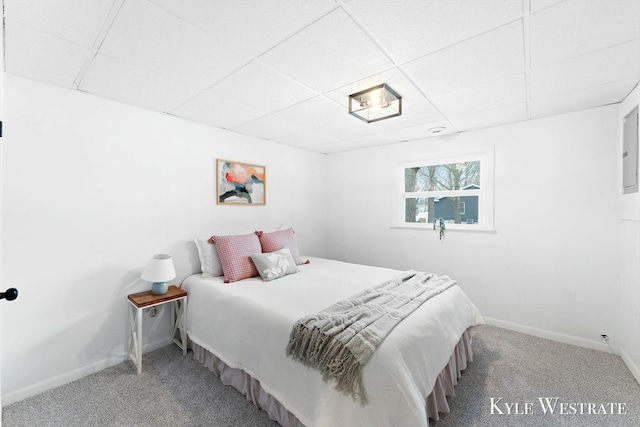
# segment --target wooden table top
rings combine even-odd
[[[158,295],[153,294],[151,290],[146,291],[129,295],[128,296],[129,301],[130,301],[139,308],[160,303],[169,301],[187,296],[187,291],[184,290],[174,285],[170,285],[166,294]]]

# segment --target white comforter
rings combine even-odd
[[[194,275],[185,280],[182,287],[188,291],[187,331],[191,340],[213,353],[231,367],[242,369],[260,382],[262,387],[307,426],[428,426],[425,399],[431,392],[437,376],[447,363],[455,346],[466,328],[484,322],[477,309],[457,285],[429,300],[398,325],[381,344],[363,370],[364,385],[370,402],[365,406],[334,389],[333,384],[323,382],[320,373],[286,357],[285,352],[293,324],[302,317],[319,311],[366,288],[372,287],[400,273],[396,270],[358,265],[312,257],[310,264],[299,266],[301,272],[265,283],[258,277],[224,285],[222,278],[204,278]]]

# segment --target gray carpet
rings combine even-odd
[[[450,399],[451,412],[432,425],[437,427],[468,426],[640,426],[640,387],[619,357],[610,354],[557,343],[486,325],[476,335],[473,342],[474,360],[463,374],[456,389],[456,396]],[[277,426],[263,411],[258,409],[232,388],[221,384],[217,378],[193,359],[191,352],[184,358],[180,349],[172,345],[144,355],[142,376],[137,376],[132,365],[126,362],[58,388],[3,408],[3,426],[217,426]],[[624,403],[627,415],[595,414],[560,414],[562,402],[567,405],[566,412],[572,412],[570,403],[594,403],[598,411],[603,403]],[[553,415],[543,413],[538,398],[559,398]],[[520,403],[519,412],[523,412],[525,403],[531,403],[531,415],[507,414],[505,403]],[[491,413],[491,398],[502,398]]]
[[[270,420],[266,413],[256,407],[232,387],[222,385],[218,378],[194,359],[191,351],[184,357],[181,349],[173,344],[143,355],[143,372],[139,377],[132,363],[127,361],[71,383],[5,407],[2,413],[3,427],[23,426],[28,427],[62,427],[143,426],[156,427],[173,426],[221,426],[236,427],[240,426],[277,427],[277,423]]]
[[[559,343],[491,326],[484,326],[473,339],[474,362],[470,364],[461,377],[455,390],[457,395],[449,400],[451,412],[443,416],[434,426],[440,427],[463,426],[533,426],[578,426],[585,427],[608,426],[640,426],[640,387],[620,357],[612,354]],[[625,403],[627,415],[588,415],[572,414],[571,403],[594,403],[599,411],[601,403]],[[507,415],[504,403],[520,403],[520,413],[525,403],[531,403],[531,415]],[[546,402],[546,398],[558,398],[554,413],[544,413],[539,398]],[[491,398],[502,399],[497,406],[503,414],[494,408],[492,415]],[[566,405],[565,414],[560,414],[562,402]],[[575,405],[575,412],[579,412],[579,406]]]

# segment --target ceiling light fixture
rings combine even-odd
[[[366,122],[370,123],[398,116],[402,114],[402,97],[398,95],[395,91],[385,84],[383,84],[349,95],[349,114],[353,115]]]

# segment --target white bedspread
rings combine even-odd
[[[429,300],[397,326],[380,345],[363,370],[364,385],[367,390],[369,403],[365,406],[335,390],[333,384],[324,383],[320,373],[288,358],[285,353],[292,326],[301,317],[320,311],[336,302],[397,275],[401,271],[346,263],[311,257],[311,264],[298,266],[302,272],[265,283],[258,277],[224,285],[222,278],[201,278],[197,274],[185,280],[182,287],[190,293],[188,299],[187,328],[190,339],[213,353],[231,367],[242,369],[260,381],[262,387],[307,426],[428,426],[424,400],[430,393],[437,376],[446,364],[457,342],[468,327],[483,323],[481,314],[457,285]]]

